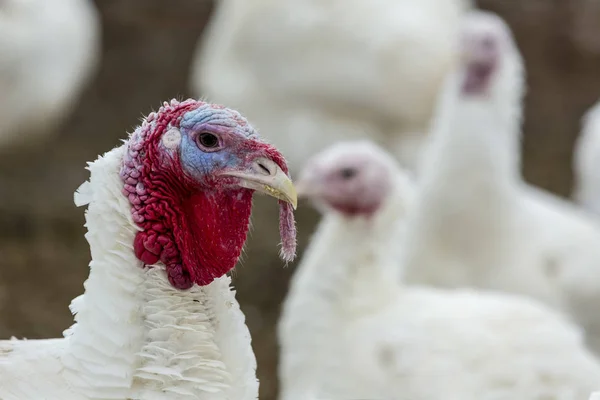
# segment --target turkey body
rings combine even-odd
[[[456,44],[461,14],[470,4],[468,0],[447,0],[400,1],[380,0],[327,1],[299,0],[288,1],[266,0],[255,1],[225,0],[219,2],[205,38],[199,45],[194,63],[191,84],[196,94],[230,104],[241,109],[268,138],[287,153],[292,170],[298,170],[308,158],[323,147],[343,139],[370,138],[391,148],[406,166],[412,168],[417,165],[419,149],[428,126],[437,94],[445,75],[456,62]]]
[[[76,324],[66,331],[63,339],[33,340],[0,341],[0,397],[4,400],[28,400],[43,399],[85,400],[105,398],[124,399],[183,399],[204,396],[208,399],[257,399],[258,383],[255,376],[256,361],[250,346],[251,338],[233,291],[229,289],[230,277],[222,277],[206,287],[195,287],[184,293],[170,286],[162,265],[145,270],[134,254],[133,241],[137,229],[130,216],[130,205],[126,197],[122,195],[119,171],[125,148],[123,146],[106,154],[90,165],[91,180],[81,188],[75,199],[78,205],[90,204],[86,215],[87,235],[93,259],[90,276],[85,284],[85,294],[73,300],[70,308],[76,315]]]
[[[74,299],[70,307],[75,316],[75,324],[65,331],[62,339],[36,340],[9,340],[0,342],[0,398],[4,400],[90,400],[95,399],[168,400],[201,399],[214,400],[237,399],[243,400],[258,399],[256,363],[249,332],[226,273],[235,266],[247,235],[253,192],[247,187],[262,181],[262,190],[296,203],[295,192],[286,171],[285,161],[276,149],[261,141],[254,130],[240,114],[224,107],[189,99],[182,102],[174,100],[147,116],[126,142],[89,164],[90,178],[76,191],[75,202],[78,206],[88,205],[85,218],[92,259],[84,294]],[[293,216],[288,215],[281,225],[291,233],[283,240],[282,253],[288,257],[294,255],[295,235]],[[287,202],[281,201],[280,215],[287,215]]]
[[[497,52],[490,59],[494,68],[488,85],[484,85],[481,92],[469,93],[465,86],[470,78],[467,66],[452,76],[442,97],[430,144],[425,154],[418,204],[409,218],[402,264],[405,282],[446,287],[471,287],[519,293],[533,297],[568,314],[585,329],[588,343],[596,352],[600,351],[600,320],[593,310],[600,302],[600,254],[600,229],[584,210],[543,190],[527,185],[520,176],[520,152],[519,148],[523,82],[520,57],[507,27],[496,15],[474,11],[467,24],[468,36],[476,43],[492,38]]]
[[[92,0],[7,0],[0,5],[0,146],[18,145],[51,131],[69,115],[82,91],[96,71],[100,55],[100,18]]]
[[[474,290],[449,290],[398,284],[400,271],[398,254],[403,251],[397,244],[408,232],[403,222],[408,212],[405,179],[400,179],[380,208],[371,215],[347,215],[331,210],[326,212],[293,278],[288,296],[285,301],[278,333],[281,347],[280,372],[282,400],[309,399],[414,399],[431,400],[443,398],[460,400],[571,399],[586,398],[600,380],[600,364],[585,347],[581,331],[562,316],[536,301],[525,297]]]

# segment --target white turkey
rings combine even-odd
[[[456,45],[461,16],[471,5],[471,0],[343,0],[325,1],[303,0],[221,0],[216,5],[215,13],[203,39],[199,44],[192,67],[191,86],[196,94],[233,106],[244,112],[269,139],[286,153],[292,171],[299,169],[307,159],[323,147],[341,140],[368,137],[391,148],[405,165],[412,168],[417,164],[419,149],[430,120],[439,89],[445,76],[456,60]]]
[[[600,215],[600,101],[589,109],[582,119],[582,129],[580,135],[575,144],[574,159],[574,166],[573,164],[575,186],[574,191],[574,199],[585,208],[596,215]]]
[[[34,143],[44,134],[51,132],[71,113],[82,91],[96,71],[100,55],[100,18],[92,0],[1,0],[0,5],[0,147]]]
[[[532,299],[515,295],[467,290],[450,290],[399,285],[399,243],[406,232],[403,222],[412,207],[412,185],[387,153],[371,144],[362,141],[337,145],[309,160],[297,183],[298,195],[314,199],[324,216],[294,276],[279,327],[281,400],[331,399],[506,400],[577,400],[587,398],[600,381],[600,364],[585,347],[580,329],[566,321],[563,316]]]
[[[257,399],[256,358],[250,346],[250,335],[226,274],[236,264],[247,236],[253,192],[258,191],[280,199],[280,227],[282,238],[282,258],[291,261],[295,252],[295,230],[292,207],[296,205],[296,196],[283,156],[273,147],[263,142],[243,116],[230,109],[193,100],[178,102],[174,100],[149,115],[124,144],[89,164],[90,180],[81,186],[75,196],[76,205],[88,204],[86,223],[92,259],[84,294],[73,300],[71,307],[76,321],[62,339],[0,341],[0,398],[4,400],[162,399]]]
[[[406,269],[404,279],[409,283],[430,284],[446,287],[475,287],[513,292],[532,296],[566,312],[585,328],[589,343],[596,351],[600,351],[600,248],[600,230],[581,209],[568,202],[525,183],[520,176],[520,131],[524,80],[521,58],[506,24],[495,14],[474,11],[465,23],[463,65],[450,79],[441,99],[431,138],[432,142],[425,154],[417,205],[408,220],[406,251],[402,265]]]

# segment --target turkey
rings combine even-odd
[[[525,184],[520,175],[520,128],[524,80],[520,56],[506,24],[495,14],[474,11],[465,23],[463,66],[449,80],[439,104],[439,113],[434,124],[430,147],[425,151],[417,205],[407,220],[406,251],[403,255],[404,280],[409,283],[428,284],[444,287],[474,287],[520,293],[534,297],[567,313],[586,329],[588,342],[596,352],[600,351],[600,265],[600,229],[583,211],[574,205],[551,194]]]
[[[566,321],[563,316],[532,299],[515,295],[469,290],[448,290],[425,287],[402,286],[398,283],[400,274],[399,255],[403,250],[398,244],[407,233],[403,221],[410,212],[413,195],[412,185],[388,154],[371,144],[361,141],[337,145],[309,160],[297,183],[298,196],[311,198],[325,214],[294,276],[279,325],[281,400],[330,399],[407,399],[429,400],[450,399],[473,400],[573,400],[587,398],[600,382],[600,364],[585,347],[580,329]]]
[[[1,0],[0,5],[0,148],[39,143],[42,135],[52,131],[70,114],[84,88],[96,71],[100,55],[100,18],[92,0]]]
[[[75,315],[75,324],[65,332],[63,339],[4,341],[0,343],[0,398],[6,400],[171,399],[257,399],[256,358],[250,346],[250,335],[226,274],[237,262],[247,236],[253,192],[262,192],[279,199],[283,259],[289,262],[295,255],[295,228],[292,208],[296,206],[295,190],[288,176],[285,160],[278,150],[262,141],[246,119],[231,109],[194,100],[179,102],[174,100],[149,115],[124,144],[105,154],[89,165],[90,177],[76,192],[75,203],[80,206],[87,204],[86,224],[92,259],[84,294],[73,300],[71,309]]]
[[[431,117],[437,94],[445,75],[454,63],[461,15],[471,6],[471,0],[345,0],[325,1],[303,0],[220,0],[205,36],[198,46],[192,67],[191,86],[195,93],[237,108],[248,116],[287,156],[292,172],[298,170],[308,158],[323,147],[343,139],[371,138],[390,147],[406,167],[414,168],[418,163],[418,153]]]
[[[600,174],[598,171],[600,167],[599,157],[600,153],[600,101],[589,109],[582,119],[582,129],[580,135],[575,144],[574,161],[573,169],[574,171],[575,185],[573,197],[582,206],[596,215],[600,215]]]

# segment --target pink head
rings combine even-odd
[[[390,193],[393,185],[394,162],[389,155],[369,141],[341,142],[321,152],[308,161],[301,173],[297,185],[298,195],[312,200],[318,208],[331,209],[348,217],[363,216],[368,216],[376,212]]]
[[[469,14],[463,27],[461,46],[465,73],[462,89],[463,93],[474,95],[487,93],[490,89],[491,82],[499,67],[504,55],[512,51],[513,42],[510,31],[502,19],[494,14],[480,11],[475,11]]]
[[[186,289],[194,284],[205,285],[225,274],[234,267],[240,255],[247,236],[253,192],[258,191],[280,199],[280,229],[282,240],[282,257],[290,261],[295,255],[295,227],[292,208],[296,208],[296,193],[288,174],[287,166],[281,153],[261,140],[256,132],[238,112],[224,107],[190,99],[182,102],[164,103],[157,113],[151,113],[129,138],[121,172],[124,183],[124,192],[132,205],[132,218],[143,229],[136,235],[134,246],[136,256],[148,266],[160,261],[165,264],[170,282],[177,288]]]

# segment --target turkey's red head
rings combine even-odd
[[[160,262],[165,264],[170,282],[177,288],[186,289],[194,284],[205,285],[225,274],[236,265],[247,236],[253,193],[258,190],[280,200],[280,229],[282,240],[281,256],[287,262],[295,257],[296,234],[292,208],[296,208],[296,193],[288,174],[286,162],[278,150],[261,140],[256,132],[238,112],[224,107],[190,99],[185,101],[166,103],[155,113],[151,113],[130,137],[121,172],[124,183],[124,194],[130,199],[133,220],[143,229],[136,235],[134,246],[136,256],[148,266]]]

